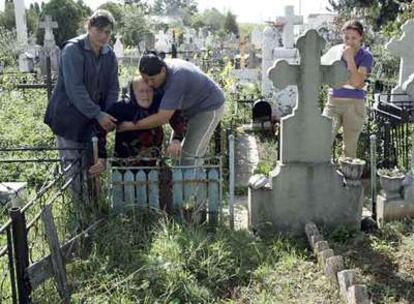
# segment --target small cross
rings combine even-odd
[[[39,27],[45,30],[45,33],[44,40],[47,41],[53,40],[54,42],[53,29],[58,28],[58,24],[56,21],[52,21],[52,17],[49,15],[45,15],[44,21],[39,23]]]
[[[279,17],[276,19],[276,23],[284,23],[283,36],[283,44],[285,48],[293,48],[294,46],[294,25],[299,25],[303,24],[303,17],[301,16],[294,15],[294,7],[292,6],[285,6],[285,16],[283,17]]]

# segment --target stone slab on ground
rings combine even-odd
[[[256,140],[254,136],[249,134],[242,134],[236,137],[235,158],[235,187],[247,187],[249,183],[249,180],[255,169],[259,161],[259,158]]]

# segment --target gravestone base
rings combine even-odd
[[[401,198],[402,199],[394,199],[388,200],[383,194],[379,194],[377,197],[376,211],[377,221],[380,227],[384,223],[391,220],[398,220],[403,219],[409,217],[414,218],[414,202],[410,202]]]
[[[24,204],[27,197],[27,192],[26,190],[27,186],[27,182],[0,182],[0,205],[4,206],[5,204],[9,207],[20,207]]]
[[[328,227],[332,226],[345,225],[359,230],[362,212],[363,198],[363,189],[362,185],[346,186],[343,181],[343,177],[337,172],[335,165],[330,162],[313,163],[299,162],[290,162],[286,164],[281,163],[271,172],[272,187],[256,189],[249,187],[248,205],[249,209],[249,228],[259,231],[270,230],[266,232],[286,233],[297,235],[303,234],[305,224],[311,221]]]

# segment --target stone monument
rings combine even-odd
[[[414,73],[414,58],[413,54],[414,36],[414,19],[407,21],[401,28],[403,33],[400,39],[392,38],[386,45],[386,49],[390,51],[391,54],[400,57],[400,61],[399,78],[398,85],[392,89],[391,93],[396,95],[391,95],[391,102],[403,101],[407,101],[408,97],[405,93],[402,88],[403,83],[408,80],[409,76]]]
[[[53,33],[53,29],[58,28],[57,22],[53,21],[51,16],[45,14],[44,21],[39,23],[39,27],[45,30],[43,47],[39,53],[40,69],[41,75],[46,76],[47,72],[47,57],[50,57],[51,71],[54,76],[58,75],[59,65],[60,51],[59,47],[55,43],[54,35]]]
[[[120,39],[123,37],[118,33],[116,36],[116,41],[114,45],[114,51],[117,58],[119,59],[123,57],[124,57],[124,47]]]
[[[297,85],[298,89],[297,104],[292,114],[282,118],[281,125],[280,161],[270,176],[270,187],[266,186],[262,188],[256,189],[249,187],[249,226],[260,231],[267,228],[273,231],[297,234],[303,234],[305,224],[310,221],[327,226],[346,224],[359,229],[362,210],[363,189],[360,183],[348,185],[331,160],[331,152],[332,120],[321,115],[319,104],[319,89],[322,84],[327,84],[331,87],[339,87],[346,82],[348,75],[345,65],[341,62],[336,62],[331,65],[320,65],[320,58],[325,42],[316,30],[308,30],[306,34],[298,39],[297,46],[300,56],[300,65],[290,64],[284,60],[277,60],[268,73],[269,77],[277,88],[282,89],[289,85]]]

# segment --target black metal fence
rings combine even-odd
[[[17,148],[17,149],[0,149],[0,171],[5,172],[16,172],[16,174],[10,175],[9,180],[5,174],[1,178],[2,182],[23,180],[27,183],[25,191],[19,192],[8,200],[2,200],[2,212],[0,216],[0,269],[2,269],[0,280],[0,303],[32,303],[32,292],[37,288],[47,279],[53,275],[50,271],[50,251],[46,237],[45,230],[40,220],[43,215],[45,206],[49,206],[53,212],[53,221],[57,223],[59,239],[64,240],[69,236],[76,234],[79,229],[68,222],[69,200],[68,190],[76,178],[81,178],[83,169],[80,165],[80,159],[74,160],[68,167],[61,169],[57,149],[51,148]],[[39,263],[44,267],[37,268],[32,266]],[[19,204],[12,201],[19,197]],[[40,176],[30,178],[31,174]],[[78,167],[77,171],[72,169]]]

